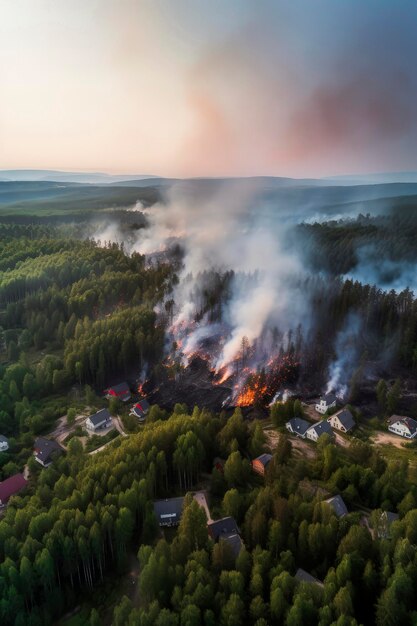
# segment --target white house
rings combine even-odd
[[[286,427],[289,432],[302,438],[305,438],[306,432],[310,428],[311,424],[305,420],[301,418],[293,418],[286,423]]]
[[[408,439],[411,439],[415,437],[417,433],[417,421],[411,418],[406,416],[392,415],[388,421],[389,423],[388,430],[393,433]]]
[[[8,450],[9,448],[9,442],[7,438],[5,436],[1,435],[0,436],[0,452],[4,452]]]
[[[321,397],[319,403],[315,405],[315,409],[318,413],[323,414],[324,414],[330,409],[335,407],[336,405],[337,399],[335,395],[331,393],[328,393]]]
[[[353,417],[351,413],[348,408],[343,408],[328,418],[327,422],[328,421],[332,427],[345,433],[351,431],[355,426],[355,422]]]
[[[329,423],[325,420],[317,423],[311,426],[306,432],[306,437],[312,441],[317,442],[320,436],[327,434],[332,437],[334,436],[332,429]]]
[[[108,427],[111,423],[112,419],[108,409],[102,409],[93,415],[89,416],[86,421],[86,426],[88,430],[95,431]]]

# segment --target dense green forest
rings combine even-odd
[[[357,439],[343,450],[324,437],[312,458],[302,456],[284,433],[283,423],[299,411],[292,400],[270,412],[280,438],[264,480],[252,473],[249,461],[267,449],[261,423],[244,420],[238,408],[233,414],[177,405],[166,410],[152,406],[145,426],[126,437],[117,437],[98,455],[89,455],[75,435],[68,443],[68,452],[44,470],[32,458],[34,436],[51,432],[58,418],[86,407],[103,407],[101,393],[105,386],[146,370],[156,384],[167,350],[165,331],[171,317],[180,254],[149,259],[111,242],[96,243],[80,226],[65,221],[8,219],[0,222],[0,433],[10,439],[10,449],[0,454],[0,480],[29,466],[29,489],[12,500],[0,518],[0,623],[14,626],[51,624],[80,604],[82,608],[77,624],[205,625],[276,624],[300,625],[413,624],[417,618],[414,589],[417,583],[417,494],[407,458],[388,460],[367,442]],[[318,390],[334,352],[334,339],[351,313],[360,317],[360,356],[351,392],[358,400],[369,360],[408,380],[417,373],[417,303],[411,291],[394,292],[339,277],[353,268],[358,248],[365,244],[400,261],[415,261],[416,220],[407,213],[402,219],[362,217],[352,221],[298,226],[312,268],[320,272],[301,279],[314,315],[308,328],[293,328],[286,351],[302,354],[299,384]],[[189,495],[178,531],[161,534],[153,512],[152,500],[184,494],[202,485],[209,490],[212,516],[232,515],[238,523],[245,547],[236,559],[223,541],[215,545],[208,537],[204,512]],[[219,320],[234,272],[214,275],[211,289],[196,294],[199,304],[196,316]],[[341,494],[351,512],[340,520],[322,500],[331,494]],[[137,596],[117,587],[134,562]],[[381,510],[399,512],[400,518],[386,534],[380,531]],[[293,575],[300,566],[324,584],[300,583]],[[224,474],[213,468],[214,457],[225,458]],[[128,224],[131,231],[144,226],[134,216]],[[409,415],[416,415],[417,407],[410,403]]]
[[[407,462],[387,463],[368,445],[358,441],[343,453],[327,440],[321,442],[314,462],[294,454],[289,440],[283,433],[264,481],[252,475],[247,458],[263,452],[264,440],[261,426],[245,423],[238,409],[230,419],[195,409],[189,416],[180,405],[168,420],[149,423],[142,432],[114,445],[103,454],[87,458],[75,441],[67,455],[39,475],[30,495],[15,498],[0,524],[1,565],[0,570],[0,615],[2,624],[48,624],[76,603],[76,598],[90,596],[91,616],[85,623],[98,624],[104,616],[101,604],[94,605],[95,593],[106,580],[125,570],[132,549],[139,552],[139,606],[134,606],[129,598],[122,598],[114,611],[113,624],[258,624],[371,624],[413,624],[417,575],[417,521],[415,488],[407,480]],[[189,498],[177,533],[172,542],[160,538],[153,513],[152,499],[182,492],[181,475],[196,485],[202,472],[211,472],[214,457],[220,453],[226,460],[224,475],[214,468],[210,482],[215,514],[235,516],[245,545],[236,560],[224,542],[215,544],[208,539],[205,514],[196,502]],[[352,513],[339,520],[323,501],[324,493],[341,493]],[[378,535],[379,508],[398,509],[402,518],[393,525],[389,534]],[[298,582],[293,578],[297,567],[303,567],[323,581],[323,586]],[[361,522],[363,506],[372,509],[373,536]],[[294,409],[291,402],[286,407],[289,416]]]

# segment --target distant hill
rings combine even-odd
[[[41,181],[60,182],[73,183],[96,184],[111,184],[132,179],[137,180],[135,181],[155,178],[150,175],[140,175],[136,174],[128,175],[114,175],[98,172],[67,172],[51,170],[36,170],[28,169],[26,170],[0,170],[0,181]]]
[[[160,196],[156,187],[149,187],[141,189],[135,187],[117,187],[109,185],[98,186],[73,183],[63,183],[40,181],[22,181],[0,182],[0,215],[7,215],[57,215],[65,213],[76,213],[101,210],[113,208],[133,207],[138,201],[147,207],[159,200]]]

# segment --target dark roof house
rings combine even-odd
[[[343,432],[348,432],[354,428],[356,424],[352,414],[349,409],[344,408],[330,416],[327,421],[331,424],[332,427],[337,429]]]
[[[154,501],[154,510],[159,526],[169,526],[178,525],[180,521],[184,503],[184,497],[175,497],[177,498],[172,498]]]
[[[106,427],[110,423],[112,418],[108,409],[104,408],[92,415],[87,418],[86,423],[87,428],[91,430],[96,430],[100,428]]]
[[[105,390],[105,394],[107,398],[116,397],[123,401],[126,401],[130,399],[131,395],[130,389],[126,382],[123,382],[119,384],[111,387]]]
[[[236,533],[229,533],[231,534],[222,535],[219,540],[225,541],[229,545],[232,550],[235,559],[239,554],[243,546],[242,538]]]
[[[149,410],[149,404],[146,398],[140,398],[137,403],[133,406],[130,412],[131,414],[135,416],[140,420],[144,420]]]
[[[16,494],[26,487],[27,481],[24,477],[22,473],[18,473],[0,482],[0,508],[6,505],[10,497]]]
[[[340,495],[336,495],[324,501],[331,506],[333,510],[337,517],[341,518],[348,514],[348,510],[341,496]]]
[[[56,441],[47,439],[43,437],[39,437],[35,440],[34,449],[34,454],[35,458],[39,463],[45,467],[51,464],[54,456],[58,456],[63,453],[63,449]]]
[[[302,438],[304,438],[307,431],[310,428],[311,424],[305,420],[301,418],[295,417],[297,418],[293,418],[286,423],[286,427],[288,431]]]
[[[295,577],[299,582],[304,582],[317,584],[323,587],[323,583],[318,579],[314,577],[310,574],[301,568],[298,568]]]
[[[323,397],[323,398],[328,406],[332,406],[331,405],[336,403],[337,401],[335,394],[331,393],[326,393]]]
[[[334,437],[333,432],[331,427],[327,420],[322,420],[322,421],[314,424],[310,426],[306,433],[306,437],[311,440],[316,441],[324,434],[328,434],[329,436]]]
[[[216,541],[228,535],[238,534],[239,530],[237,525],[235,521],[232,517],[226,517],[210,522],[207,524],[209,535]]]

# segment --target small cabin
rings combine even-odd
[[[266,469],[272,458],[272,454],[264,453],[252,461],[252,467],[255,472],[263,476],[264,476]]]

